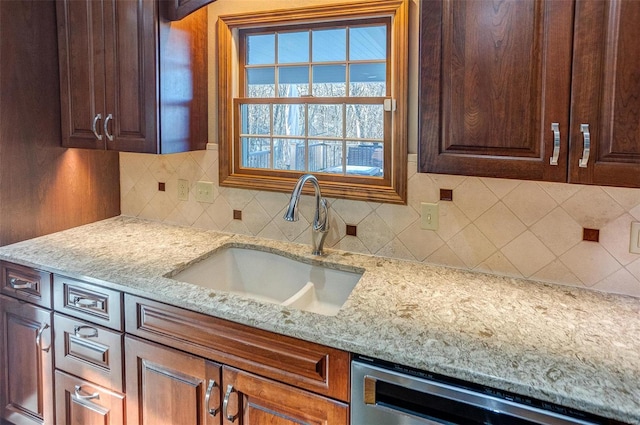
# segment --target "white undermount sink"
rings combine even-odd
[[[224,248],[203,260],[192,265],[172,277],[172,279],[219,291],[234,293],[254,299],[283,305],[302,310],[331,316],[336,314],[342,306],[362,275],[362,273],[332,269],[328,267],[309,264],[269,252],[246,248]]]

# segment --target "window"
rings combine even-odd
[[[304,173],[313,173],[320,180],[324,196],[398,203],[406,203],[406,107],[407,53],[406,0],[337,5],[246,15],[222,16],[218,24],[219,64],[219,120],[220,184],[224,186],[290,191],[295,181]]]

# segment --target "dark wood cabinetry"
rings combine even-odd
[[[0,329],[2,340],[0,347],[0,418],[16,425],[54,424],[53,379],[52,320],[52,311],[0,294]]]
[[[460,2],[446,0],[421,2],[421,75],[419,171],[428,172],[624,186],[640,186],[640,136],[639,127],[640,87],[637,82],[640,65],[636,18],[640,18],[640,3],[628,0],[595,1],[538,0]]]
[[[200,10],[178,22],[170,22],[161,15],[158,2],[154,0],[121,1],[109,0],[101,2],[65,0],[57,2],[59,63],[60,70],[62,134],[63,146],[154,153],[171,153],[205,148],[207,139],[206,10]]]

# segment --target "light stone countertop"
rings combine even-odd
[[[459,270],[419,263],[331,250],[321,260],[309,254],[309,246],[170,225],[123,216],[98,222],[0,248],[0,259],[58,273],[233,321],[353,352],[509,391],[635,424],[640,424],[640,299]],[[178,282],[167,277],[228,244],[239,246],[255,246],[309,262],[321,261],[346,270],[366,270],[360,281],[339,313],[333,317],[300,311]]]

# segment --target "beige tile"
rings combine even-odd
[[[239,220],[231,220],[223,230],[230,233],[248,235],[252,235],[251,231],[247,228],[244,222]]]
[[[451,202],[441,201],[439,204],[439,227],[436,232],[442,240],[447,241],[464,228],[470,223],[469,219],[464,214],[458,207]]]
[[[289,222],[281,218],[276,217],[272,220],[271,224],[276,226],[285,236],[289,241],[293,241],[297,240],[301,234],[311,233],[310,223],[303,215],[299,215],[299,220],[294,222]],[[332,217],[330,214],[330,224],[332,223],[331,218]],[[310,241],[310,235],[308,240]]]
[[[181,213],[177,206],[165,217],[163,221],[166,223],[180,225],[185,226],[189,226],[193,224],[192,222],[189,222]]]
[[[482,233],[474,224],[470,224],[450,239],[447,244],[465,264],[468,268],[473,268],[485,260],[496,251],[496,247]]]
[[[435,184],[438,189],[455,189],[467,179],[467,176],[459,175],[437,174],[427,174],[432,180]]]
[[[338,243],[342,238],[346,236],[346,225],[339,215],[335,214],[329,214],[329,233],[325,241],[325,246],[331,247]]]
[[[207,205],[196,201],[192,198],[188,201],[181,201],[177,203],[176,208],[185,219],[187,224],[190,225],[194,224],[199,217],[204,213],[205,209],[203,205]]]
[[[631,273],[624,269],[621,269],[591,287],[594,289],[614,293],[630,295],[640,297],[640,281],[634,277]]]
[[[359,223],[358,226],[357,236],[367,248],[370,252],[374,253],[378,251],[392,240],[395,236],[392,230],[386,225],[385,221],[378,216],[375,212],[372,212]]]
[[[523,276],[527,277],[531,276],[556,258],[554,254],[530,231],[526,231],[501,249],[505,256],[520,272]]]
[[[640,205],[637,206],[629,210],[629,214],[634,217],[635,221],[640,221]]]
[[[408,250],[402,243],[399,239],[395,238],[379,250],[375,254],[380,256],[410,260],[415,260],[414,256]]]
[[[233,209],[241,210],[254,199],[255,192],[251,190],[244,189],[230,188],[226,187],[224,188],[220,188],[220,196],[224,197],[229,206]]]
[[[138,189],[134,187],[125,194],[121,196],[121,212],[123,215],[134,216],[138,216],[147,204],[148,202],[142,194],[138,193]]]
[[[602,187],[602,189],[618,203],[624,210],[628,211],[640,205],[640,189],[634,188],[610,187]]]
[[[215,224],[216,228],[220,229],[224,229],[233,219],[233,210],[224,197],[220,196],[210,206],[206,207],[205,211]]]
[[[640,258],[640,254],[634,254],[629,252],[631,223],[636,220],[629,214],[624,214],[612,221],[600,230],[600,237],[599,242],[621,265],[626,265]]]
[[[498,199],[490,189],[477,177],[470,177],[463,182],[454,190],[453,197],[453,202],[472,222],[476,219],[496,203]]]
[[[536,182],[522,182],[502,199],[505,204],[526,226],[530,226],[535,223],[546,215],[558,205]]]
[[[631,273],[636,279],[640,280],[640,259],[638,259],[627,265],[626,265],[625,269]]]
[[[481,180],[495,195],[499,199],[501,199],[514,189],[520,184],[519,180],[510,179],[488,178],[481,178]]]
[[[242,220],[249,231],[252,235],[256,235],[262,231],[271,221],[271,218],[257,200],[253,199],[249,204],[242,209]]]
[[[564,210],[570,215],[583,227],[599,229],[603,227],[624,213],[623,209],[618,203],[601,188],[596,186],[581,186],[579,191],[561,205]]]
[[[422,261],[443,245],[444,241],[440,238],[436,232],[422,229],[421,230],[420,223],[416,221],[406,229],[398,235],[398,238],[418,261]]]
[[[567,268],[580,279],[581,282],[587,286],[591,286],[612,274],[622,267],[600,244],[592,242],[581,242],[559,258]]]
[[[255,198],[260,204],[271,218],[275,218],[277,216],[281,217],[284,213],[284,209],[285,209],[289,202],[289,195],[287,194],[275,192],[259,191],[255,196]]]
[[[532,276],[533,279],[546,282],[567,284],[565,285],[584,287],[583,283],[558,259],[556,259],[544,267]]]
[[[139,214],[140,217],[151,220],[159,221],[163,221],[175,207],[175,203],[167,196],[166,192],[157,192],[150,200]]]
[[[371,254],[370,252],[358,237],[346,236],[338,242],[333,248],[339,250],[360,253],[367,254]]]
[[[437,185],[430,177],[432,175],[421,173],[417,173],[408,180],[408,205],[415,209],[416,211],[420,211],[420,204],[423,202],[439,202],[439,189]]]
[[[356,225],[371,213],[372,211],[371,207],[366,202],[349,200],[339,199],[331,203],[331,209],[342,218],[343,221],[348,224]]]
[[[271,223],[271,224],[264,227],[264,229],[256,236],[263,238],[274,240],[284,241],[288,241],[287,237],[275,224]]]
[[[149,171],[153,177],[159,182],[166,182],[167,180],[175,178],[175,170],[171,162],[166,156],[162,155],[155,155],[152,163],[148,166]]]
[[[539,221],[533,225],[530,229],[542,243],[546,246],[557,256],[562,254],[574,246],[582,241],[583,233],[583,228],[571,217],[567,213],[564,209],[557,207]]]
[[[538,185],[550,196],[559,204],[561,204],[578,192],[582,186],[578,185],[562,183],[550,182],[538,182]]]
[[[496,247],[501,248],[527,229],[522,223],[502,202],[498,202],[476,220],[475,224],[479,229]]]
[[[184,159],[176,168],[175,175],[177,179],[184,179],[189,181],[190,185],[194,185],[196,181],[202,180],[203,172],[197,164],[191,155],[187,155]]]
[[[441,265],[449,267],[467,269],[467,267],[465,264],[448,245],[444,244],[436,250],[425,259],[424,262],[434,264]]]
[[[193,224],[193,227],[218,231],[222,231],[222,228],[215,223],[209,214],[205,211]]]
[[[522,277],[521,273],[505,256],[502,252],[498,251],[477,266],[474,270],[482,272],[495,274],[514,277]]]
[[[419,220],[420,216],[412,207],[405,205],[381,204],[375,211],[393,231],[396,235],[400,233],[417,220]]]

